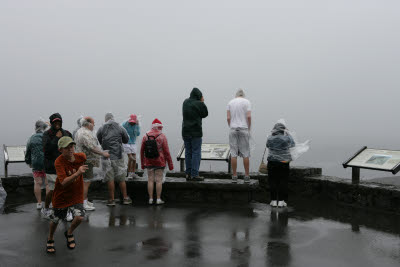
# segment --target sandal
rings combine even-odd
[[[49,254],[54,254],[56,251],[55,246],[54,248],[54,240],[47,240],[46,252]],[[49,245],[53,244],[52,246]]]
[[[73,244],[77,244],[75,243],[75,239],[71,241],[68,241],[68,239],[73,238],[74,238],[74,235],[73,234],[69,235],[68,236],[67,231],[65,231],[64,234],[67,240],[67,244],[68,249],[72,249],[71,250],[75,248],[76,245],[74,246],[70,246]]]

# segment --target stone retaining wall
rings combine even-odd
[[[365,208],[400,214],[400,188],[394,186],[363,182],[359,184],[352,184],[350,179],[343,179],[335,177],[321,176],[321,168],[293,167],[290,172],[289,187],[289,197],[303,198],[319,200],[327,200],[332,202],[351,206],[359,208]],[[220,172],[205,172],[200,174],[207,179],[221,179],[211,183],[198,183],[196,184],[184,182],[184,173],[168,173],[167,176],[172,178],[164,184],[163,191],[163,195],[168,201],[179,202],[243,202],[254,201],[268,203],[269,199],[267,175],[256,173],[251,174],[252,180],[258,180],[257,186],[253,183],[248,187],[231,187],[229,179],[232,177],[226,173]],[[33,194],[33,181],[32,177],[26,176],[16,176],[18,177],[2,178],[3,185],[6,191],[10,193],[26,193]],[[147,198],[146,181],[141,179],[127,182],[128,190],[136,201],[142,202]],[[107,189],[106,185],[100,182],[94,182],[91,187],[90,192],[90,196],[105,198],[107,195]]]

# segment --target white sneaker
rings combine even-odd
[[[153,204],[153,199],[149,199],[148,203],[149,205]]]
[[[278,203],[278,207],[287,207],[287,203],[284,201],[279,201]]]
[[[159,205],[166,203],[162,200],[160,199],[159,199],[157,199],[156,204]]]
[[[236,176],[232,176],[232,183],[237,183],[238,177]]]
[[[84,203],[84,205],[83,205],[85,210],[90,211],[96,210],[95,209],[95,207],[94,206],[90,206],[88,203]]]
[[[133,178],[139,178],[139,176],[135,173],[133,172],[131,176]]]
[[[87,200],[87,205],[94,207],[94,204],[91,202]]]
[[[271,206],[273,207],[277,207],[277,201],[276,200],[272,200],[270,203]]]
[[[41,210],[43,206],[42,203],[42,202],[38,203],[37,202],[36,208],[39,210]]]
[[[66,215],[66,220],[67,222],[71,222],[73,220],[73,216],[71,211],[68,209],[67,216]]]

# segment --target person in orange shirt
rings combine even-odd
[[[55,161],[55,167],[57,175],[52,201],[54,213],[50,215],[50,226],[46,249],[47,253],[55,253],[54,240],[54,234],[58,225],[59,221],[65,219],[67,214],[68,208],[72,213],[74,218],[68,230],[64,232],[64,234],[67,240],[67,247],[70,249],[74,249],[76,245],[73,231],[77,228],[84,218],[85,212],[83,205],[83,191],[84,187],[83,182],[83,174],[89,168],[84,164],[86,160],[86,155],[83,153],[75,153],[75,143],[72,138],[68,136],[64,136],[58,140],[58,147],[61,153],[61,154]]]

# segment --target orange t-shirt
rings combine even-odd
[[[70,176],[79,169],[80,166],[84,165],[87,156],[83,153],[74,153],[75,161],[73,162],[68,161],[64,156],[60,155],[55,161],[55,167],[57,175],[55,186],[53,193],[52,202],[54,208],[65,208],[76,204],[83,203],[83,175],[81,175],[68,185],[64,187],[61,183],[64,179]]]

